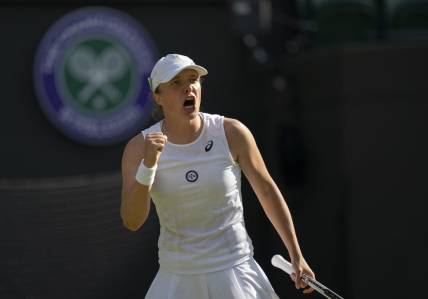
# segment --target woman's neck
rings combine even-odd
[[[180,144],[187,144],[192,142],[197,139],[204,125],[200,113],[197,116],[191,119],[182,120],[169,117],[165,117],[161,125],[161,129],[163,134],[167,135],[168,139],[171,143]]]

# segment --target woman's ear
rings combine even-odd
[[[161,96],[157,93],[153,93],[153,98],[155,102],[157,105],[161,106]]]

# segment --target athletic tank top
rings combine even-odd
[[[167,142],[158,162],[158,166],[154,182],[150,194],[156,208],[160,223],[160,235],[158,243],[160,267],[175,273],[194,274],[223,270],[243,262],[253,256],[253,246],[244,226],[243,209],[241,195],[241,170],[238,164],[233,160],[224,131],[224,117],[205,113],[200,113],[203,123],[203,127],[200,134],[195,141],[188,144],[175,144]],[[161,132],[161,121],[142,132],[144,134],[151,132]]]

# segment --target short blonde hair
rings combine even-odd
[[[164,118],[164,114],[162,108],[155,100],[154,94],[156,93],[157,94],[159,93],[159,89],[158,86],[152,94],[151,92],[151,96],[153,104],[151,115],[154,120],[158,121]]]

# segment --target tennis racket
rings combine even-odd
[[[324,296],[324,297],[332,299],[344,299],[344,298],[334,292],[316,280],[309,277],[305,274],[303,273],[301,278],[305,283]],[[278,254],[273,256],[271,261],[272,265],[282,270],[290,275],[295,272],[291,264],[280,255]]]

